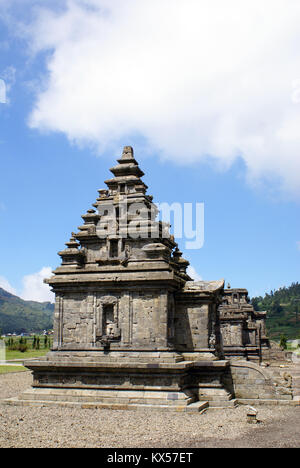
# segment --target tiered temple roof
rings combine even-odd
[[[54,272],[56,276],[74,273],[74,268],[77,273],[92,272],[96,274],[102,270],[108,273],[110,268],[118,272],[122,280],[122,272],[156,270],[167,270],[171,279],[176,277],[180,285],[191,278],[186,273],[189,262],[182,257],[182,253],[170,232],[170,225],[157,219],[158,211],[157,207],[153,202],[153,197],[147,194],[147,186],[141,179],[144,174],[134,157],[133,149],[127,145],[123,151],[122,157],[118,160],[118,164],[110,169],[114,177],[105,181],[108,188],[99,190],[99,196],[93,205],[94,209],[89,209],[82,217],[84,223],[78,227],[78,232],[72,234],[71,240],[66,244],[68,248],[58,253],[62,258],[62,265]],[[48,282],[52,285],[63,279],[54,277]],[[87,279],[87,276],[81,276],[82,280]]]

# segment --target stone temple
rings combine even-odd
[[[157,208],[142,179],[144,175],[135,158],[132,147],[125,147],[122,156],[111,170],[113,177],[105,181],[107,188],[101,190],[93,208],[82,216],[84,222],[59,254],[63,262],[47,282],[55,293],[54,338],[53,348],[44,359],[27,361],[25,365],[33,371],[33,387],[17,398],[10,400],[10,404],[47,405],[65,405],[87,407],[125,409],[151,408],[193,412],[208,407],[233,407],[238,403],[266,400],[290,400],[292,396],[273,380],[260,365],[263,353],[268,347],[265,329],[265,313],[256,312],[250,304],[246,289],[224,289],[224,280],[194,282],[187,273],[188,261],[184,259],[173,236],[169,234],[169,225],[157,220]]]

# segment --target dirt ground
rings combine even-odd
[[[221,410],[210,410],[202,414],[191,414],[154,411],[150,409],[139,411],[122,411],[100,410],[52,407],[25,407],[5,406],[0,403],[0,447],[12,448],[17,447],[47,448],[70,447],[127,448],[213,448],[221,447],[274,448],[300,447],[300,407],[258,407],[258,418],[261,422],[256,425],[248,425],[246,418],[247,409],[243,405],[235,409]],[[32,378],[29,372],[0,375],[0,399],[16,396],[30,386]]]
[[[274,422],[272,420],[264,421],[258,425],[254,426],[243,434],[232,439],[228,439],[224,437],[205,437],[201,439],[190,438],[189,440],[186,440],[186,447],[201,448],[300,448],[300,407],[295,409],[290,408],[285,410],[283,415]],[[180,440],[173,440],[171,445],[167,447],[180,447]],[[275,414],[279,409],[274,409]]]

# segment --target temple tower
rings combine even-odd
[[[145,406],[180,411],[198,411],[209,406],[226,407],[235,405],[230,360],[224,360],[224,350],[229,342],[228,351],[243,351],[243,329],[249,334],[253,328],[249,318],[264,321],[264,316],[255,315],[247,301],[236,310],[229,302],[229,290],[224,294],[224,280],[193,282],[187,273],[188,261],[183,258],[182,253],[170,232],[170,225],[157,219],[158,210],[142,179],[143,173],[134,157],[133,148],[126,146],[117,164],[110,169],[113,177],[105,181],[107,188],[99,190],[99,195],[93,206],[82,216],[83,222],[71,236],[64,250],[60,251],[61,264],[46,281],[55,293],[54,342],[52,350],[43,359],[24,362],[33,372],[33,386],[18,398],[8,400],[7,404],[80,405],[86,407],[113,408],[140,408]],[[252,353],[257,351],[257,342],[253,342]],[[233,334],[236,341],[225,342]]]
[[[141,178],[144,174],[135,160],[132,147],[125,147],[121,158],[116,166],[110,169],[114,177],[106,181],[108,189],[101,189],[93,210],[89,209],[82,217],[84,222],[72,236],[65,250],[59,252],[63,264],[54,271],[54,276],[47,281],[56,295],[54,351],[91,351],[96,350],[111,351],[134,351],[145,352],[143,359],[147,359],[147,351],[174,352],[175,309],[174,292],[182,288],[189,277],[185,271],[190,262],[183,259],[166,223],[156,220],[158,210],[152,201],[152,197],[146,194],[147,187]]]

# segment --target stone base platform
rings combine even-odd
[[[67,350],[63,348],[58,350],[50,351],[46,356],[46,360],[51,362],[61,362],[70,361],[87,363],[85,362],[98,363],[108,362],[129,363],[167,363],[172,364],[187,361],[215,361],[219,359],[208,349],[203,349],[198,352],[188,353],[184,352],[182,353],[163,350],[150,351],[144,350],[145,351],[123,350],[113,349],[108,351],[91,349],[89,348],[85,350]]]
[[[138,410],[150,408],[162,411],[168,411],[197,413],[208,408],[208,402],[198,401],[193,403],[192,399],[186,399],[181,395],[168,394],[167,392],[131,392],[127,391],[111,392],[81,390],[59,389],[61,390],[47,389],[38,389],[34,388],[28,390],[18,397],[5,400],[3,403],[7,405],[44,407],[58,406],[65,407],[76,407],[84,409],[100,409],[123,410]]]
[[[222,379],[229,365],[228,361],[185,361],[174,363],[109,362],[51,361],[45,359],[39,361],[33,360],[27,361],[23,364],[33,371],[33,387],[25,392],[17,398],[5,400],[6,404],[42,406],[72,406],[86,408],[136,409],[149,407],[161,410],[197,412],[202,411],[209,406],[216,407],[234,407],[235,403],[232,399],[232,395],[224,387]]]
[[[107,351],[101,350],[64,350],[63,348],[57,351],[51,351],[46,356],[46,360],[50,362],[56,362],[56,363],[69,361],[73,362],[92,363],[119,363],[123,362],[132,363],[170,363],[172,364],[184,361],[184,357],[180,353],[161,351],[129,351],[111,350]]]
[[[261,362],[260,361],[260,355],[259,348],[256,346],[245,346],[241,347],[235,346],[234,347],[228,346],[224,346],[223,351],[225,358],[225,359],[232,360],[245,360],[257,363]]]

